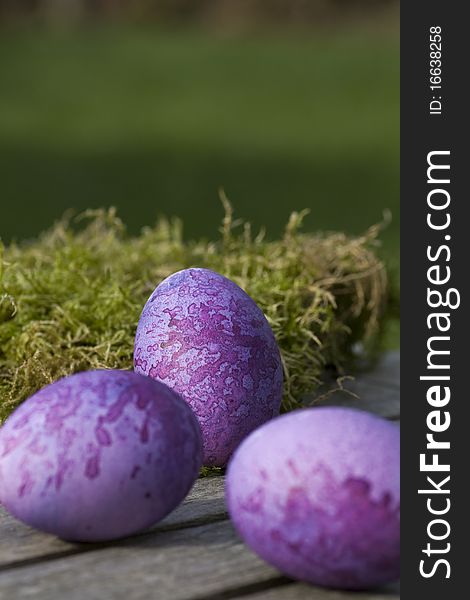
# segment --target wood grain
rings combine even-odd
[[[384,386],[388,386],[399,390],[400,384],[400,354],[397,350],[393,352],[389,352],[384,355],[372,371],[362,374],[357,378],[367,382],[374,382]]]
[[[91,544],[76,544],[63,541],[57,538],[32,529],[15,520],[0,506],[0,570],[4,570],[8,567],[24,561],[43,558],[58,557],[62,555],[90,551],[95,546]],[[224,484],[223,477],[209,477],[197,480],[192,490],[184,502],[153,529],[159,531],[170,528],[187,527],[200,523],[227,517],[224,501]]]
[[[382,590],[364,593],[328,590],[293,582],[262,561],[241,542],[227,518],[223,495],[224,477],[210,477],[198,480],[185,501],[153,529],[136,536],[108,544],[71,544],[29,528],[15,520],[0,507],[0,600],[63,600],[146,600],[151,597],[160,600],[227,600],[245,598],[249,600],[391,600],[399,597],[398,586],[389,586]],[[323,404],[352,406],[375,413],[398,423],[400,415],[399,382],[399,353],[389,353],[373,372],[361,375],[354,381],[345,382],[345,387],[358,397],[340,391],[332,394]]]
[[[344,383],[345,389],[355,395],[352,395],[344,391],[334,393],[321,403],[322,406],[344,406],[356,408],[367,411],[388,419],[396,420],[400,414],[400,399],[399,390],[389,387],[384,387],[371,381],[356,380]]]
[[[152,534],[127,540],[105,548],[8,570],[0,574],[0,600],[42,599],[93,600],[111,599],[116,600],[146,600],[151,596],[163,600],[184,600],[196,597],[205,597],[229,589],[279,578],[279,574],[251,552],[236,535],[230,522],[225,521],[192,528]]]
[[[285,585],[277,586],[261,592],[249,595],[249,600],[344,600],[348,598],[352,600],[393,600],[399,598],[399,594],[398,585],[388,586],[381,591],[353,592],[341,591],[325,589],[301,583],[292,583]],[[236,596],[233,598],[248,598],[244,595],[242,596]]]
[[[363,373],[354,378],[344,378],[341,382],[342,390],[331,392],[338,387],[338,383],[332,380],[325,384],[319,394],[326,396],[320,400],[314,396],[305,398],[307,404],[312,402],[318,406],[341,406],[352,407],[367,411],[392,420],[398,420],[400,415],[400,392],[399,385],[400,371],[399,352],[390,352],[382,358],[373,371]]]

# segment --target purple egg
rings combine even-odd
[[[202,461],[202,443],[198,423],[188,406],[176,393],[163,384],[131,372],[111,370],[85,372],[63,379],[44,388],[26,401],[9,417],[0,431],[0,501],[11,514],[29,525],[67,540],[82,541],[104,541],[133,534],[159,521],[183,500],[197,477]]]
[[[189,404],[198,418],[203,435],[204,461],[205,466],[224,466],[239,443],[253,430],[279,413],[282,394],[282,368],[279,350],[273,332],[259,307],[239,286],[221,275],[206,269],[192,268],[176,273],[164,280],[156,289],[144,307],[137,330],[134,353],[135,371],[161,381],[179,393]]]
[[[300,410],[278,418],[263,426],[245,440],[230,461],[226,481],[226,500],[231,518],[244,541],[263,559],[291,577],[327,587],[354,589],[366,588],[396,580],[399,576],[400,512],[399,429],[396,425],[362,411],[340,408],[313,408]]]

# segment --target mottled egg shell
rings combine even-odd
[[[202,462],[202,441],[198,423],[188,406],[176,393],[163,384],[131,372],[104,370],[85,372],[63,379],[44,388],[25,402],[9,417],[0,431],[0,502],[17,518],[32,526],[65,539],[79,541],[101,541],[122,537],[139,531],[157,522],[179,504],[188,492],[197,476]]]
[[[134,353],[135,371],[162,381],[183,396],[198,417],[203,436],[204,464],[208,466],[224,466],[242,439],[254,429],[279,413],[282,394],[282,369],[279,350],[273,332],[259,307],[238,285],[223,276],[207,269],[192,268],[172,274],[158,286],[145,305],[137,329]]]
[[[290,577],[329,587],[357,589],[370,587],[397,579],[399,575],[399,494],[399,428],[385,420],[361,411],[339,408],[314,408],[301,410],[280,417],[261,427],[243,442],[230,461],[226,481],[226,500],[231,518],[244,541],[262,558]]]

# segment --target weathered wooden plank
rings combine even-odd
[[[277,586],[261,592],[249,595],[249,600],[393,600],[399,598],[399,589],[398,585],[387,586],[381,591],[350,592],[325,589],[301,583],[293,583]],[[239,596],[235,596],[234,600],[248,598],[244,595]]]
[[[193,528],[152,534],[123,541],[106,548],[9,570],[0,574],[0,600],[21,600],[32,597],[38,600],[56,600],[65,598],[72,600],[112,598],[116,600],[147,600],[152,593],[159,600],[193,600],[228,595],[232,598],[245,596],[250,587],[258,588],[285,584],[272,590],[249,596],[251,600],[344,600],[349,597],[358,600],[383,600],[384,594],[352,594],[329,591],[300,584],[286,584],[286,579],[251,552],[238,537],[229,520]]]
[[[28,527],[17,521],[7,514],[0,505],[0,569],[4,569],[10,565],[23,561],[67,554],[92,550],[93,545],[87,544],[74,544],[62,541],[53,536],[41,533]],[[226,511],[224,501],[224,484],[223,477],[208,477],[197,480],[186,500],[176,509],[156,526],[157,530],[182,527],[212,520],[226,518]]]
[[[386,386],[399,388],[400,384],[400,351],[392,351],[384,354],[372,371],[363,373],[358,376],[358,379],[368,382],[374,382]]]
[[[398,388],[388,387],[369,381],[360,380],[345,381],[343,384],[345,391],[340,391],[332,393],[329,397],[321,402],[321,406],[346,406],[361,409],[378,415],[388,419],[397,419],[400,415],[400,392]]]
[[[187,600],[197,598],[206,598],[212,595],[256,583],[280,580],[279,574],[250,551],[236,535],[229,520],[207,525],[132,538],[102,549],[12,569],[0,573],[0,600],[20,600],[32,598],[36,600],[84,600],[101,600],[106,597],[115,600],[147,600],[151,596],[163,600]]]
[[[384,356],[373,371],[360,373],[356,378],[346,377],[338,381],[331,380],[325,383],[314,396],[305,398],[305,403],[320,406],[344,406],[356,408],[368,411],[388,419],[397,420],[400,415],[400,352],[391,352],[384,355]],[[340,385],[342,389],[337,390]]]
[[[288,583],[275,571],[254,556],[238,539],[227,521],[209,523],[226,517],[223,496],[223,477],[200,479],[184,503],[150,532],[112,544],[99,546],[70,544],[28,528],[9,517],[0,506],[0,599],[35,597],[53,599],[59,597],[100,599],[106,597],[130,600],[148,598],[150,592],[158,590],[157,598],[176,600],[215,597],[219,594],[233,598],[250,593],[250,600],[343,600],[348,597],[366,600],[382,600],[385,592],[366,595],[348,594],[315,588],[295,583]],[[399,421],[399,354],[385,359],[378,372],[363,376],[345,386],[358,395],[357,399],[343,393],[334,393],[324,404],[355,406]],[[278,583],[281,587],[269,589]]]

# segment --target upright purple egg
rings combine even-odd
[[[200,430],[196,419],[186,403],[173,391],[163,384],[130,372],[105,370],[85,372],[63,379],[44,388],[21,405],[8,419],[0,431],[0,501],[8,511],[27,524],[65,539],[77,541],[102,541],[121,537],[138,532],[160,520],[183,500],[197,477],[202,461],[202,444]]]
[[[230,515],[241,537],[258,555],[290,577],[329,587],[356,589],[367,588],[395,580],[399,577],[400,516],[399,430],[397,426],[373,415],[358,410],[339,408],[312,408],[294,412],[271,421],[253,433],[242,443],[229,464],[226,482],[226,499]]]
[[[263,313],[253,300],[235,283],[223,276],[207,269],[191,268],[171,275],[158,286],[145,305],[137,329],[134,353],[135,371],[163,382],[183,396],[197,416],[202,430],[204,451],[204,464],[208,466],[224,466],[242,439],[253,430],[279,413],[283,381],[280,354],[274,335]]]

